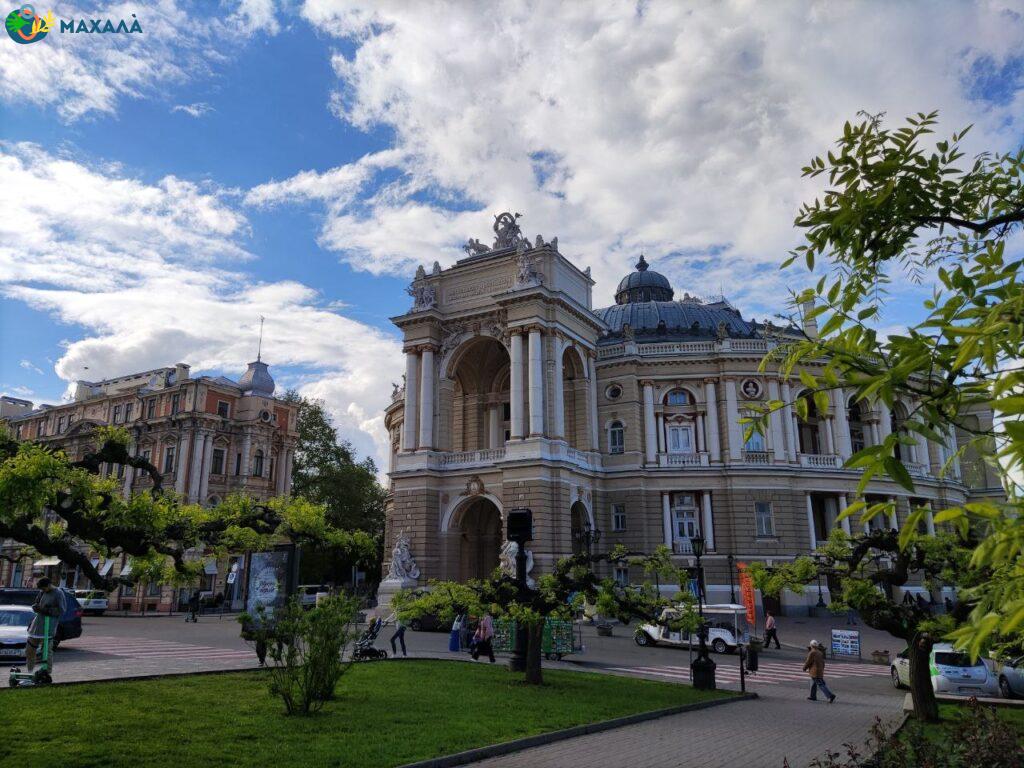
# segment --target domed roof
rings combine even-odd
[[[626,276],[620,281],[615,296],[616,304],[621,305],[633,302],[662,301],[672,301],[674,293],[667,278],[657,272],[649,270],[649,266],[642,254],[634,271]]]
[[[269,396],[273,395],[276,385],[269,373],[268,365],[259,360],[248,364],[248,369],[239,380],[238,384],[243,393],[249,393],[258,395]]]
[[[732,337],[751,337],[757,335],[755,323],[745,321],[732,306],[723,301],[706,304],[697,299],[689,298],[680,301],[653,301],[624,303],[597,310],[597,314],[609,326],[611,335],[621,335],[627,324],[632,333],[640,336],[663,335],[709,338],[717,336],[720,324],[724,325],[727,334]]]

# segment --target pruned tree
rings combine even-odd
[[[160,471],[145,459],[128,453],[129,436],[125,430],[100,426],[94,433],[99,447],[79,461],[70,461],[64,452],[30,442],[16,442],[8,434],[0,438],[0,538],[9,538],[43,555],[59,557],[62,562],[77,567],[95,587],[110,591],[126,581],[157,581],[170,584],[194,582],[202,565],[192,553],[264,549],[284,540],[358,557],[372,557],[375,543],[368,534],[337,529],[328,522],[324,507],[300,498],[274,498],[263,504],[241,495],[231,495],[213,509],[185,503],[163,487]],[[102,464],[129,466],[148,474],[153,484],[148,492],[124,497],[119,479],[98,474]],[[112,556],[124,553],[134,558],[131,577],[102,576],[89,558],[90,549]]]

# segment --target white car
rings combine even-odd
[[[0,605],[0,662],[19,660],[24,658],[28,635],[28,629],[32,621],[34,613],[30,607],[19,605]]]
[[[302,607],[307,608],[311,608],[316,605],[316,595],[319,593],[330,593],[330,587],[326,585],[299,585],[297,591]]]
[[[109,605],[107,594],[105,592],[93,590],[76,590],[75,594],[84,614],[101,615],[108,609]]]
[[[942,643],[934,646],[931,653],[929,664],[933,689],[937,693],[967,696],[987,696],[998,697],[1000,693],[998,679],[981,658],[973,662],[967,654],[953,648],[952,644]],[[891,674],[893,685],[898,688],[908,687],[910,682],[909,650],[905,649],[897,655],[891,666]]]
[[[744,606],[726,605],[704,605],[704,615],[708,625],[707,645],[716,653],[732,653],[740,643],[745,642],[744,633],[739,625],[739,620],[745,611]],[[680,631],[672,631],[665,624],[678,616],[679,612],[672,608],[666,608],[662,612],[659,624],[644,624],[638,627],[633,637],[637,645],[648,646],[659,644],[698,647],[700,638],[694,633],[685,638]]]

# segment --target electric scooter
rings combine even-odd
[[[44,616],[44,635],[41,645],[41,656],[37,661],[36,668],[31,672],[22,672],[17,666],[10,669],[9,684],[11,688],[24,687],[29,687],[47,685],[52,683],[52,636],[50,632],[51,617]]]

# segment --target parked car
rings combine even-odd
[[[1011,661],[1002,664],[998,672],[998,683],[1002,698],[1009,698],[1024,697],[1024,655]]]
[[[75,590],[75,596],[81,606],[83,613],[91,615],[101,615],[109,608],[109,603],[107,593],[96,590]]]
[[[20,605],[0,605],[0,663],[24,658],[29,627],[32,621],[34,614],[31,608]]]
[[[53,647],[57,648],[61,642],[79,637],[82,633],[82,608],[72,590],[65,588],[60,588],[65,597],[65,611],[59,622],[54,640]],[[17,605],[31,607],[39,593],[39,589],[29,588],[0,588],[0,605]]]
[[[318,584],[320,585],[299,585],[296,593],[299,597],[302,606],[306,608],[315,606],[316,602],[316,595],[319,593],[330,593],[331,589],[326,585]]]
[[[929,663],[932,685],[936,693],[969,696],[1000,696],[999,683],[995,675],[981,658],[972,662],[968,654],[955,649],[949,643],[941,643],[934,646],[931,653]],[[910,687],[910,673],[909,649],[904,649],[897,656],[891,665],[891,677],[894,686],[898,688]]]

